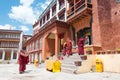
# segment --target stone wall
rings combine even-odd
[[[111,4],[109,0],[102,0],[104,1],[100,0],[97,0],[97,2],[93,2],[93,29],[92,27],[93,31],[92,30],[93,34],[93,41],[94,45],[102,46],[103,51],[104,50],[109,49],[113,49],[115,48],[114,43],[114,41],[113,36],[114,36],[113,32],[114,32],[111,22]]]
[[[82,66],[78,67],[78,69],[77,73],[81,73],[85,72],[96,71],[96,66],[96,61],[98,58],[101,62],[102,60],[103,68],[103,72],[115,72],[120,73],[120,54],[101,54],[97,55],[98,54],[94,55],[87,55],[87,60],[83,61],[82,62]],[[101,71],[101,69],[99,70],[97,70],[98,71],[102,72]]]
[[[103,71],[106,72],[120,72],[120,54],[106,54],[102,55],[103,54],[99,55],[96,55],[96,59],[98,59],[102,60],[103,64]]]
[[[115,44],[114,43],[115,47],[116,48],[120,48],[120,44],[119,46],[120,42],[120,2],[118,3],[115,2],[115,0],[110,0],[111,2],[111,8],[112,6],[111,13],[111,17],[113,30],[114,36],[113,37]]]

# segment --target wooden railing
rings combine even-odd
[[[71,6],[67,12],[67,18],[70,18],[75,14],[82,11],[83,9],[92,8],[91,0],[80,0],[77,2],[72,6]]]
[[[46,27],[58,19],[57,18],[55,15],[54,17],[50,19],[51,20],[46,23],[45,24],[45,25],[40,28],[39,31],[39,32],[46,28]]]

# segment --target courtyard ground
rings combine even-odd
[[[62,73],[64,72],[54,73],[50,72],[45,70],[45,67],[35,67],[35,66],[31,64],[27,65],[27,69],[25,73],[23,74],[19,74],[18,69],[19,65],[17,64],[0,64],[0,80],[120,80],[120,73],[116,73],[104,72],[100,73],[94,72],[85,73],[74,75],[76,74]]]

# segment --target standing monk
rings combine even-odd
[[[24,50],[21,50],[19,54],[18,60],[19,64],[19,73],[22,74],[26,69],[26,65],[29,61],[28,54],[26,54]]]
[[[67,39],[67,41],[66,45],[67,43],[66,48],[66,52],[68,56],[71,55],[72,55],[72,43],[70,39]]]
[[[66,51],[67,46],[66,41],[63,45],[63,48],[62,53],[64,57],[66,54],[67,49]]]
[[[84,44],[85,38],[80,38],[78,41],[78,54],[80,55],[84,55]]]

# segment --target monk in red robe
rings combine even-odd
[[[19,54],[18,60],[19,66],[19,73],[22,74],[26,69],[26,64],[28,64],[29,60],[28,54],[26,54],[24,50],[21,50]]]
[[[63,45],[63,48],[62,53],[64,57],[66,54],[67,49],[66,51],[67,46],[66,41]]]
[[[72,55],[72,44],[71,40],[68,39],[66,45],[67,43],[66,48],[66,54],[69,55],[67,56]]]
[[[78,41],[78,54],[80,55],[84,55],[84,44],[85,38],[80,38]]]

